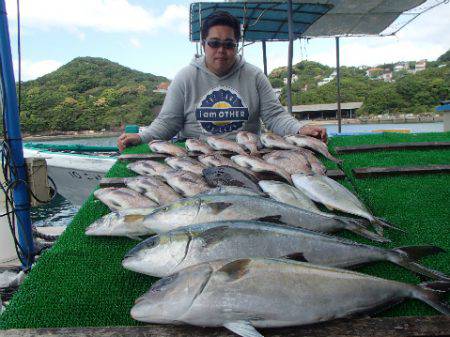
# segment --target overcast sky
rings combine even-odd
[[[189,2],[178,0],[159,1],[151,0],[20,0],[22,60],[22,80],[34,79],[54,70],[78,56],[102,57],[140,71],[173,78],[177,71],[190,62],[196,50],[196,46],[189,41],[188,32]],[[384,63],[389,63],[405,60],[435,59],[450,48],[450,6],[448,2],[424,13],[392,37],[377,37],[341,38],[341,64],[350,66],[367,65],[371,66]],[[335,40],[331,38],[294,41],[294,64],[305,59],[319,62],[335,67]],[[267,43],[268,63],[269,71],[276,67],[287,65],[287,43],[281,42]],[[16,0],[6,0],[12,46],[13,60],[17,69],[17,13]],[[246,60],[262,68],[262,56],[260,43],[245,48],[244,55]]]

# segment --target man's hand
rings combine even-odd
[[[325,143],[327,142],[327,130],[324,128],[318,126],[310,125],[304,125],[298,132],[298,134],[306,136],[310,136],[319,139]]]
[[[121,152],[127,147],[137,145],[141,143],[141,139],[139,135],[135,133],[131,133],[127,134],[128,133],[123,133],[118,137],[117,144],[120,152]]]

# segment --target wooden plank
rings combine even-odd
[[[352,169],[353,174],[358,178],[364,178],[374,176],[398,175],[415,174],[445,173],[450,171],[450,165],[428,165],[424,166],[403,166],[381,167],[357,168]]]
[[[124,179],[126,178],[108,178],[102,177],[99,183],[99,187],[103,187],[101,188],[108,187],[125,187],[125,184]]]
[[[362,152],[377,151],[400,150],[415,150],[419,149],[423,150],[436,149],[443,149],[450,148],[450,142],[414,142],[412,143],[401,143],[383,144],[367,145],[355,146],[351,146],[335,147],[334,149],[337,154]]]
[[[331,178],[334,179],[343,179],[345,178],[345,174],[342,170],[338,169],[336,170],[327,170],[326,175]]]
[[[261,329],[262,334],[267,337],[275,336],[294,337],[355,337],[360,336],[383,337],[394,337],[417,336],[425,337],[438,336],[449,336],[450,330],[450,316],[429,316],[427,317],[401,317],[379,318],[368,318],[348,320],[343,320],[301,327],[272,329]],[[134,327],[101,327],[79,328],[52,328],[0,330],[0,336],[5,337],[86,337],[90,336],[103,337],[119,336],[124,337],[165,337],[172,336],[183,337],[194,336],[235,337],[238,336],[222,328],[215,329],[209,328],[201,328],[189,326],[151,325]]]

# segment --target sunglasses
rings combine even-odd
[[[204,40],[204,44],[205,42],[210,48],[217,49],[221,47],[223,47],[226,49],[233,49],[237,47],[237,43],[233,41],[229,40],[221,41],[222,40],[212,39],[210,40]]]

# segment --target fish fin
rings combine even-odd
[[[142,241],[142,238],[140,236],[132,235],[127,235],[127,237],[133,240],[140,241]]]
[[[234,322],[228,322],[224,323],[224,327],[240,336],[245,337],[265,337],[257,331],[249,322],[245,321],[236,321]]]
[[[406,233],[406,231],[398,227],[397,227],[383,219],[378,217],[374,217],[375,221],[374,224],[375,226],[375,224],[379,226],[379,228],[385,227],[387,228],[394,229],[403,233]]]
[[[229,207],[233,205],[233,203],[221,202],[214,202],[206,204],[208,205],[214,215],[216,215],[220,213]]]
[[[419,284],[412,293],[412,297],[413,297],[424,302],[436,310],[445,315],[450,316],[450,308],[449,304],[442,301],[439,296],[439,293],[445,293],[450,291],[450,281],[436,281],[432,282],[427,282]]]
[[[282,215],[270,215],[272,216],[267,216],[255,219],[257,221],[268,222],[280,224],[285,224],[285,223],[281,221]]]
[[[396,264],[417,274],[420,276],[424,276],[428,278],[441,280],[446,281],[450,281],[450,277],[438,271],[429,268],[415,262],[414,261],[419,259],[425,256],[445,252],[443,249],[435,246],[430,245],[428,246],[420,246],[400,247],[392,250],[392,252],[398,253],[388,257],[389,261]]]
[[[145,217],[144,215],[136,214],[129,214],[124,216],[124,221],[127,222],[139,222],[143,221]]]
[[[292,260],[300,262],[308,262],[308,261],[304,256],[304,254],[300,252],[296,252],[296,253],[289,254],[282,257],[281,258]]]
[[[427,245],[423,246],[411,246],[399,247],[392,250],[403,253],[405,253],[408,257],[410,259],[414,261],[418,260],[423,257],[440,253],[442,253],[446,252],[445,250],[439,247],[431,245]]]
[[[227,232],[229,228],[228,226],[217,226],[219,227],[214,227],[207,230],[203,232],[201,236],[204,243],[203,247],[207,247],[213,245],[218,242],[222,240],[227,234]]]
[[[387,243],[387,242],[391,242],[390,240],[376,233],[370,231],[356,222],[347,222],[345,227],[344,228],[352,232],[362,236],[376,242]]]
[[[221,267],[218,271],[224,273],[228,276],[228,280],[231,281],[237,280],[245,275],[248,271],[247,267],[251,261],[250,259],[240,259],[231,262]]]

